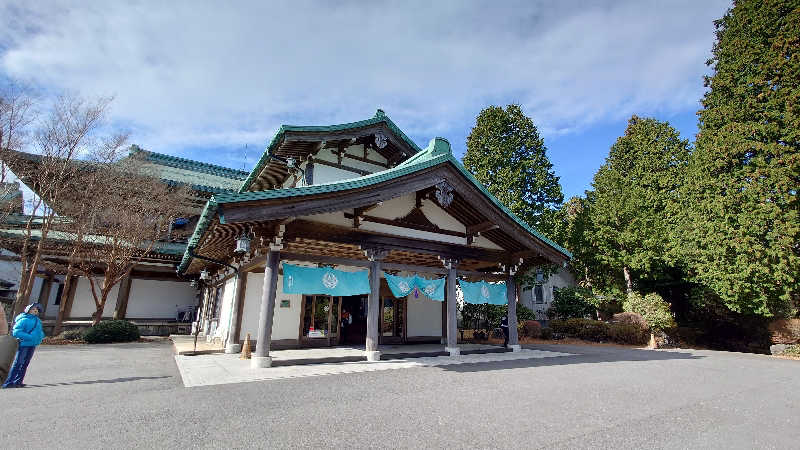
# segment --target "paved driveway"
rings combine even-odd
[[[534,348],[574,353],[573,356],[358,373],[191,388],[183,388],[168,343],[40,348],[31,365],[27,389],[0,391],[0,448],[114,448],[373,447],[640,448],[799,448],[800,438],[800,362],[762,356],[705,351],[648,351],[604,347],[538,346]]]

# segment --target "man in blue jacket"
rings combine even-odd
[[[44,337],[42,323],[38,316],[42,309],[42,305],[38,303],[32,303],[25,308],[24,312],[20,314],[15,318],[12,335],[19,340],[19,346],[13,363],[8,376],[1,388],[15,388],[26,387],[23,383],[27,368],[31,360],[36,347],[40,344]]]

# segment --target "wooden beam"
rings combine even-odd
[[[53,282],[53,275],[49,273],[43,282],[38,301],[42,305],[43,309],[40,313],[40,317],[44,318],[48,304]]]
[[[316,164],[323,165],[358,174],[362,176],[368,175],[373,172],[371,172],[342,164],[329,162],[318,158],[315,162]]]
[[[376,223],[421,231],[465,238],[468,236],[465,233],[439,228],[428,227],[420,225],[402,221],[395,219],[388,219],[374,216],[364,215],[358,216],[344,212],[345,218],[349,218],[354,220],[354,224],[357,219],[361,221]],[[358,228],[355,225],[354,228]]]
[[[498,227],[500,226],[491,221],[487,221],[474,225],[468,225],[466,228],[466,234],[471,235],[484,232],[500,228]]]
[[[281,259],[284,261],[299,261],[316,263],[342,265],[358,267],[369,267],[370,265],[369,261],[363,260],[343,258],[320,255],[299,254],[297,253],[281,252]]]

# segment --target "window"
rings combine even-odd
[[[540,304],[544,303],[543,294],[543,288],[541,284],[537,284],[534,289],[534,293],[535,301],[536,304]]]

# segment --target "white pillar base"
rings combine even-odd
[[[514,352],[518,352],[522,350],[522,349],[521,345],[515,344],[517,345],[509,345],[509,348]]]
[[[251,356],[251,368],[255,369],[262,368],[267,368],[271,367],[272,363],[272,357],[265,357]]]
[[[447,339],[444,337],[442,337],[440,341],[440,343],[444,345],[445,344],[447,344]]]
[[[227,354],[233,354],[240,353],[241,351],[241,344],[234,344],[230,343],[226,345],[225,352]]]
[[[375,362],[380,361],[381,352],[379,351],[365,351],[364,353],[367,359],[367,361],[371,362]]]
[[[445,347],[445,351],[449,352],[450,356],[460,356],[460,348],[458,347]]]

